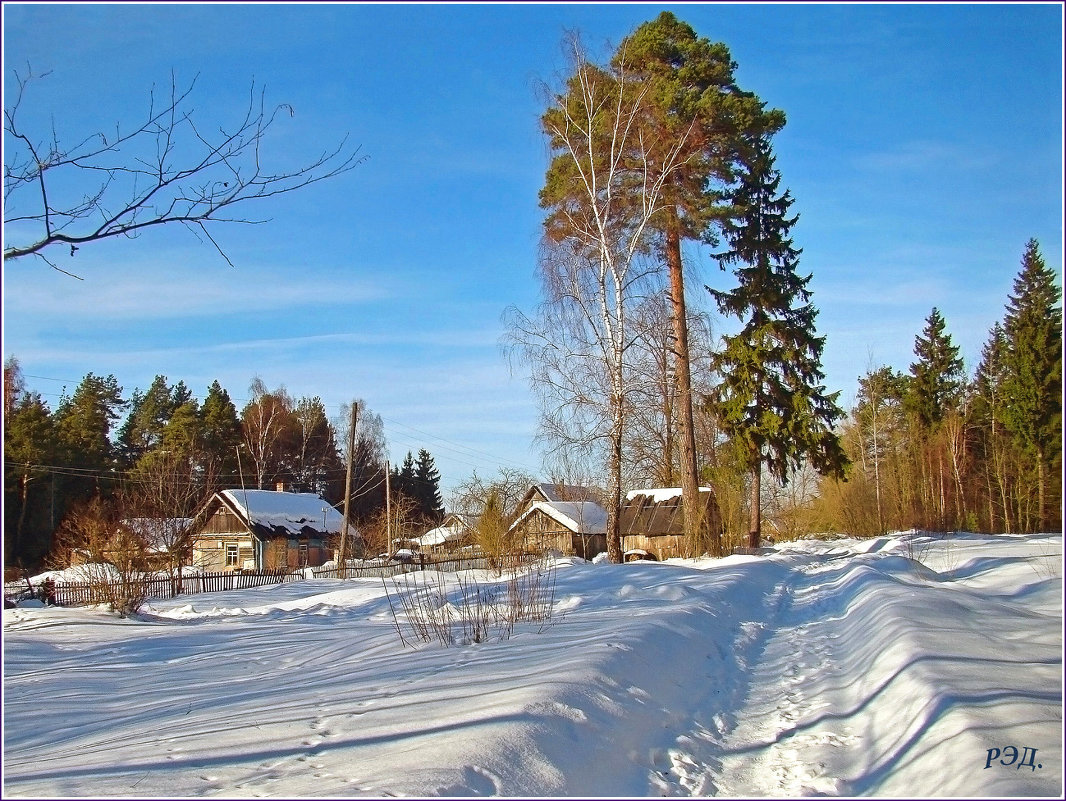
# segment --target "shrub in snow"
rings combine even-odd
[[[412,572],[393,577],[391,590],[387,579],[382,578],[401,643],[408,645],[405,630],[412,640],[427,642],[437,641],[445,646],[508,639],[518,622],[535,622],[543,626],[550,624],[556,585],[556,561],[549,556],[524,568],[513,566],[510,577],[504,580],[485,578],[479,579],[477,570],[458,574],[451,583],[442,571]]]

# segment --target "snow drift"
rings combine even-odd
[[[402,647],[383,582],[316,580],[153,603],[134,621],[87,609],[21,608],[4,612],[4,797],[79,796],[571,796],[1062,796],[1062,536],[909,536],[783,544],[762,556],[615,565],[564,560],[558,565],[550,627],[517,626],[509,639],[455,647]]]

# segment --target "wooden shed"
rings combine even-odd
[[[621,510],[619,526],[623,553],[645,553],[658,560],[670,558],[694,556],[684,536],[684,509],[681,488],[661,488],[632,491],[628,493]],[[700,497],[708,530],[721,529],[721,517],[713,492],[710,488],[700,487]]]

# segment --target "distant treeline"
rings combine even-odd
[[[126,397],[114,376],[86,375],[71,395],[64,395],[53,412],[38,393],[27,392],[17,357],[10,357],[4,368],[4,567],[38,568],[47,556],[66,517],[91,501],[155,497],[155,512],[176,518],[191,517],[213,490],[243,487],[317,493],[334,506],[343,503],[347,469],[347,430],[352,418],[349,406],[335,423],[329,419],[320,397],[292,399],[283,388],[270,391],[258,377],[251,382],[250,399],[239,413],[226,389],[213,381],[201,403],[183,381],[172,384],[160,374],[147,390],[135,389]],[[358,402],[349,505],[352,521],[368,521],[384,510],[387,466],[382,420]],[[391,491],[410,519],[433,523],[443,514],[438,475],[431,454],[424,449],[391,471]],[[125,507],[123,514],[135,515],[137,510]]]

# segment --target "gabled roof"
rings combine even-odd
[[[563,502],[588,501],[596,496],[596,492],[593,488],[577,485],[544,482],[531,485],[517,506],[515,513],[520,514],[526,510],[530,503],[541,501],[550,503]]]
[[[340,533],[343,521],[342,514],[315,493],[296,493],[262,490],[226,489],[218,492],[214,497],[231,510],[256,536],[307,535],[325,536]],[[349,534],[355,534],[354,530],[349,526]]]
[[[684,515],[681,488],[654,488],[627,492],[626,501],[621,508],[619,528],[622,536],[633,534],[648,536],[684,535]],[[711,521],[717,517],[717,507],[713,492],[710,488],[700,486],[700,499],[705,507],[705,513]]]
[[[566,501],[548,502],[540,501],[534,503],[512,524],[511,529],[518,527],[524,520],[539,511],[574,533],[581,534],[602,534],[606,533],[607,511],[597,503],[592,501]]]

